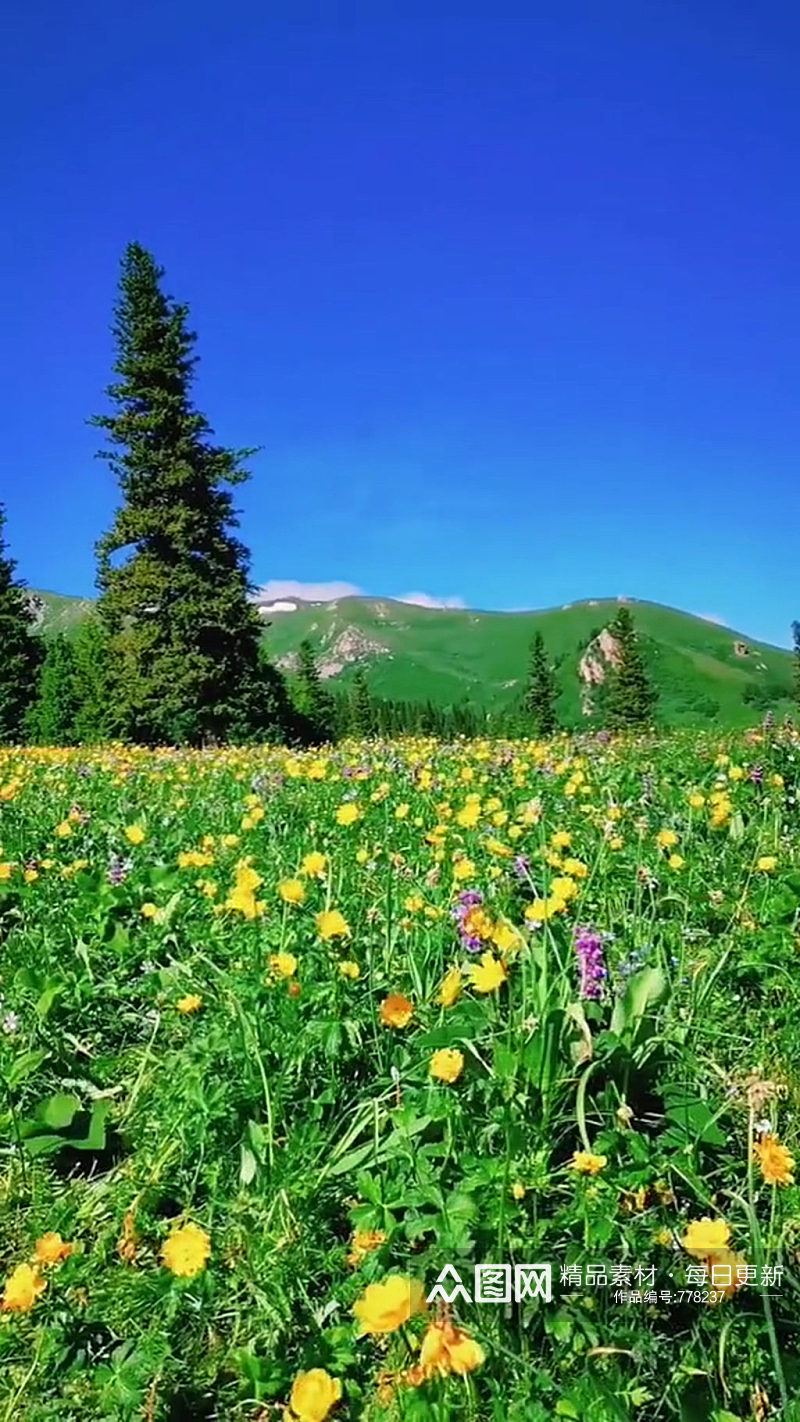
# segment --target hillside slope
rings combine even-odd
[[[431,609],[380,598],[352,597],[325,603],[286,602],[260,604],[270,656],[280,667],[291,673],[299,643],[307,637],[317,650],[323,675],[346,684],[358,664],[366,667],[371,691],[377,696],[447,705],[467,701],[486,709],[516,700],[523,690],[531,638],[539,629],[558,668],[561,716],[570,724],[584,722],[593,694],[584,654],[592,635],[608,625],[619,606],[617,599],[586,601],[543,611],[513,613]],[[677,610],[650,603],[630,601],[649,666],[660,691],[660,718],[672,724],[693,724],[715,719],[728,726],[758,721],[768,707],[780,716],[791,709],[791,658],[788,652],[748,639],[737,632]],[[35,593],[42,632],[72,634],[94,604],[90,601],[43,592]],[[593,656],[597,676],[604,676],[603,657]]]

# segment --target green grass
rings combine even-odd
[[[486,710],[515,702],[523,688],[531,639],[540,630],[551,656],[559,660],[560,713],[566,725],[579,725],[583,719],[578,675],[579,647],[593,631],[611,622],[619,604],[611,599],[530,613],[510,613],[427,609],[383,599],[347,598],[326,605],[299,604],[298,611],[273,613],[265,635],[271,655],[278,660],[296,652],[302,638],[308,638],[323,658],[330,655],[339,637],[353,630],[387,650],[364,658],[371,690],[375,696],[448,705],[467,700]],[[633,602],[632,608],[650,669],[660,693],[659,717],[664,725],[707,724],[710,719],[731,727],[757,723],[768,706],[780,717],[792,709],[791,654],[680,611],[645,602]],[[92,603],[41,593],[45,606],[45,631],[74,631]],[[335,682],[347,684],[357,663],[348,663]],[[733,644],[742,640],[751,650],[747,657],[737,656]],[[743,699],[749,687],[761,695],[755,702]]]

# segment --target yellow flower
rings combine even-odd
[[[501,921],[495,927],[491,936],[491,941],[501,954],[506,955],[516,952],[522,945],[519,932],[505,921]]]
[[[472,965],[469,970],[469,977],[472,985],[479,993],[489,993],[498,989],[507,979],[507,971],[504,963],[490,952],[486,952],[482,955],[480,963]]]
[[[730,1238],[730,1227],[723,1219],[712,1220],[708,1217],[703,1217],[698,1221],[690,1221],[685,1235],[680,1242],[684,1250],[696,1258],[705,1259],[716,1252],[727,1248]]]
[[[462,985],[462,973],[460,967],[456,966],[449,969],[442,982],[438,995],[440,1004],[445,1007],[450,1007],[457,1001],[461,993]]]
[[[55,832],[58,837],[68,837],[72,835],[72,824],[68,819],[61,822],[56,828]]]
[[[758,871],[768,873],[773,872],[777,864],[777,858],[774,856],[762,856],[758,859],[756,867]]]
[[[125,828],[125,835],[129,842],[134,846],[139,845],[145,840],[145,832],[143,828],[140,824],[131,824]]]
[[[290,978],[294,976],[297,970],[298,965],[298,961],[296,957],[290,953],[282,951],[270,957],[270,965],[272,970],[276,977],[283,978]]]
[[[525,1186],[521,1182],[517,1181],[512,1184],[511,1191],[513,1198],[517,1201],[522,1201],[525,1197],[527,1192]]]
[[[474,828],[477,824],[480,817],[481,809],[480,802],[476,801],[468,804],[458,811],[455,817],[457,824],[463,828]]]
[[[8,862],[0,862],[0,882],[7,881],[11,877],[13,870],[13,865]]]
[[[0,1310],[12,1312],[29,1312],[47,1286],[46,1281],[40,1277],[37,1270],[28,1264],[21,1264],[14,1269],[5,1284]]]
[[[230,892],[225,901],[225,908],[240,913],[246,918],[252,920],[258,916],[261,906],[250,889],[238,885]]]
[[[336,816],[336,820],[339,825],[348,826],[357,821],[360,817],[360,811],[358,806],[354,802],[349,802],[342,805],[337,809]]]
[[[360,976],[360,968],[358,963],[353,960],[345,960],[339,963],[339,971],[341,975],[351,980],[357,980]]]
[[[663,849],[671,848],[677,844],[678,838],[677,834],[672,829],[661,829],[656,836],[656,843]]]
[[[278,889],[279,895],[286,903],[293,904],[301,904],[305,898],[305,887],[299,879],[291,878],[280,882]]]
[[[688,801],[691,808],[696,809],[701,809],[705,804],[705,796],[699,792],[694,792],[689,795]]]
[[[333,1408],[342,1396],[342,1384],[340,1380],[329,1375],[325,1369],[316,1368],[300,1373],[295,1380],[291,1392],[289,1409],[283,1414],[287,1422],[324,1422]]]
[[[381,1247],[387,1237],[385,1232],[372,1230],[355,1230],[351,1238],[351,1251],[348,1257],[348,1264],[353,1268],[358,1268],[368,1254]]]
[[[588,875],[588,867],[583,861],[572,858],[568,858],[564,860],[563,867],[565,873],[575,879],[585,879]]]
[[[444,1377],[452,1373],[463,1376],[481,1366],[485,1360],[485,1354],[480,1345],[465,1332],[447,1320],[442,1319],[430,1324],[422,1340],[418,1370],[413,1368],[411,1381],[417,1383],[437,1375]]]
[[[473,878],[475,874],[475,865],[473,861],[465,857],[458,857],[453,865],[453,876],[456,881],[460,881]]]
[[[389,1275],[382,1282],[369,1285],[362,1296],[353,1306],[353,1311],[360,1325],[360,1334],[385,1334],[393,1332],[404,1324],[413,1315],[426,1310],[424,1285],[419,1281],[397,1275]]]
[[[35,1263],[48,1265],[60,1262],[68,1257],[73,1252],[74,1246],[64,1241],[58,1232],[47,1232],[35,1243]]]
[[[395,1028],[404,1028],[411,1020],[414,1010],[413,1003],[402,994],[391,994],[380,1004],[380,1016],[382,1024]]]
[[[206,1232],[194,1223],[190,1223],[185,1226],[173,1231],[164,1244],[161,1254],[165,1266],[170,1272],[179,1277],[193,1277],[203,1271],[211,1252],[210,1239]]]
[[[355,857],[356,861],[360,866],[366,863],[369,857],[368,851],[362,847],[357,851]]]
[[[571,901],[578,893],[578,886],[571,877],[557,877],[552,881],[551,888],[551,901],[559,900],[564,902],[565,905]]]
[[[429,1069],[432,1076],[438,1080],[450,1084],[454,1083],[462,1073],[464,1065],[464,1057],[460,1050],[444,1048],[434,1052],[430,1060]]]
[[[662,1227],[653,1236],[655,1242],[664,1247],[668,1247],[672,1242],[672,1233],[668,1228]]]
[[[408,815],[410,807],[407,803],[400,803],[395,809],[395,818],[399,820],[405,819]]]
[[[141,915],[147,919],[156,920],[158,913],[158,909],[156,905],[151,902],[145,902],[141,908]]]
[[[176,1008],[181,1014],[186,1015],[195,1013],[200,1010],[203,1004],[203,1000],[201,996],[196,994],[188,994],[180,999],[176,1004]]]
[[[668,864],[670,868],[677,871],[683,867],[685,862],[684,858],[678,854],[671,854],[668,859]]]
[[[335,937],[344,937],[349,935],[350,929],[347,922],[339,910],[331,909],[317,914],[315,920],[318,934],[324,940],[329,940]]]
[[[557,849],[567,848],[571,846],[572,840],[571,834],[563,830],[559,830],[552,835],[550,843]]]
[[[607,1156],[595,1154],[590,1152],[576,1151],[573,1155],[570,1168],[581,1174],[596,1175],[607,1165]]]
[[[263,881],[260,875],[247,863],[244,862],[238,865],[236,871],[236,889],[246,893],[254,893],[261,885]]]
[[[792,1183],[795,1161],[788,1149],[772,1134],[767,1134],[759,1141],[754,1144],[753,1151],[759,1163],[764,1181],[769,1184],[785,1186]]]

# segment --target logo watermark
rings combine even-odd
[[[474,1266],[473,1295],[468,1291],[458,1271],[450,1264],[443,1268],[427,1298],[427,1302],[440,1301],[449,1304],[460,1298],[469,1303],[507,1303],[539,1298],[547,1302],[552,1301],[552,1264],[522,1264],[518,1265],[485,1263]],[[448,1280],[453,1283],[449,1293],[445,1285]]]
[[[712,1264],[710,1268],[706,1265],[689,1265],[681,1271],[684,1276],[676,1287],[656,1289],[656,1265],[575,1264],[560,1266],[560,1281],[563,1293],[578,1288],[613,1289],[615,1302],[663,1303],[689,1301],[706,1301],[717,1292],[752,1286],[768,1289],[781,1285],[783,1270],[782,1265]],[[457,1299],[467,1303],[506,1304],[531,1300],[552,1301],[554,1265],[550,1263],[518,1264],[488,1262],[474,1266],[469,1288],[455,1266],[445,1264],[427,1297],[427,1302],[454,1303]]]

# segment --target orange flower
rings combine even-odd
[[[795,1161],[788,1149],[778,1141],[777,1137],[771,1134],[767,1134],[753,1146],[754,1154],[759,1163],[764,1181],[769,1184],[786,1186],[792,1183]]]
[[[430,1324],[422,1341],[419,1364],[408,1371],[407,1380],[415,1387],[437,1375],[444,1377],[452,1373],[463,1376],[481,1366],[486,1358],[480,1345],[465,1332],[443,1318]]]
[[[387,1237],[384,1231],[355,1230],[351,1239],[351,1251],[348,1257],[348,1264],[353,1268],[358,1268],[369,1253],[379,1248],[385,1241]]]
[[[746,1262],[743,1254],[724,1249],[716,1252],[704,1261],[708,1270],[708,1285],[711,1295],[709,1301],[713,1306],[729,1299],[744,1285]]]
[[[413,1003],[402,994],[391,994],[380,1004],[380,1015],[381,1021],[384,1025],[400,1029],[406,1027],[412,1018],[414,1010]]]
[[[36,1242],[34,1259],[36,1263],[46,1265],[58,1263],[67,1258],[73,1251],[74,1245],[64,1242],[59,1233],[47,1232]]]

